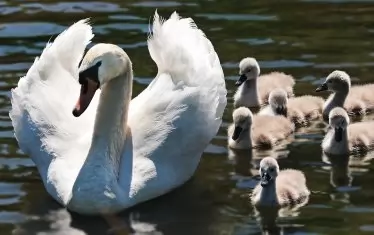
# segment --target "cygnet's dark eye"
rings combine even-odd
[[[274,168],[270,168],[269,170],[270,172],[274,172]]]

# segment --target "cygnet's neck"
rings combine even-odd
[[[241,134],[239,139],[239,143],[242,145],[245,145],[247,147],[252,147],[251,136],[251,127],[250,125],[247,129],[243,130]]]
[[[260,201],[262,205],[277,205],[279,204],[278,201],[276,189],[276,179],[273,179],[273,182],[269,184],[266,187],[262,187],[260,198]]]
[[[329,113],[333,108],[338,107],[343,107],[346,99],[349,92],[349,89],[346,89],[335,92],[331,96],[326,102],[323,114],[325,118],[328,118]]]
[[[340,142],[336,141],[335,136],[335,130],[336,129],[332,128],[331,129],[327,134],[327,135],[322,144],[322,146],[325,152],[332,154],[339,155],[348,154],[349,152],[348,132],[348,128],[344,128],[342,134],[342,138]]]
[[[91,161],[97,164],[103,164],[116,177],[118,177],[119,170],[119,166],[126,138],[128,111],[132,93],[132,70],[130,62],[127,68],[130,68],[124,73],[106,83],[102,88],[100,99],[97,111],[91,147],[86,161]]]
[[[243,83],[242,88],[242,96],[243,101],[242,102],[244,106],[251,107],[256,107],[260,105],[260,103],[258,95],[257,82],[257,78],[251,78],[253,79],[248,79]]]

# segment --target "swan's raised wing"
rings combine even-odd
[[[36,58],[26,75],[20,79],[16,88],[12,89],[11,96],[12,107],[10,114],[16,137],[20,147],[26,154],[30,155],[37,165],[41,161],[47,161],[50,159],[41,159],[54,157],[61,155],[70,148],[74,148],[86,135],[92,133],[94,118],[94,111],[96,110],[98,94],[85,114],[78,118],[73,117],[72,111],[79,93],[80,87],[77,81],[78,73],[78,65],[84,53],[85,48],[93,36],[91,27],[86,20],[81,20],[73,25],[63,32],[55,39],[53,43],[48,43],[39,58]]]
[[[202,153],[217,132],[222,120],[223,111],[226,105],[226,91],[223,71],[218,57],[211,43],[197,27],[191,18],[182,19],[174,12],[167,21],[161,20],[156,11],[153,26],[153,31],[148,40],[148,47],[151,56],[158,66],[158,74],[148,87],[131,102],[129,114],[129,124],[132,130],[135,156],[150,157],[155,160],[165,161],[165,167],[170,166],[173,171],[188,171],[184,174],[178,174],[188,179],[195,170]],[[176,182],[182,180],[173,178],[173,174],[168,169],[164,169],[157,174],[171,174],[164,177],[165,181],[170,180]]]

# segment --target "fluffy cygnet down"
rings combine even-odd
[[[331,111],[329,115],[329,129],[324,138],[322,145],[323,151],[329,154],[342,155],[353,153],[364,153],[374,148],[374,121],[359,122],[353,124],[349,124],[349,118],[347,113],[344,109],[339,107],[334,107]]]
[[[307,187],[306,183],[306,179],[302,171],[291,169],[279,170],[279,166],[275,158],[270,157],[266,157],[260,161],[260,167],[259,171],[261,179],[259,184],[253,190],[251,198],[252,204],[256,206],[277,206],[281,207],[286,206],[295,206],[304,202],[309,199],[310,192]]]
[[[282,115],[286,117],[293,122],[297,126],[305,126],[309,124],[313,120],[319,119],[322,115],[322,108],[324,103],[324,99],[320,97],[306,95],[304,96],[287,98],[287,93],[282,88],[279,88],[272,90],[269,96],[269,104],[260,111],[258,115],[268,115],[273,116],[278,115]]]
[[[347,73],[343,71],[335,70],[327,76],[326,81],[315,90],[319,92],[328,90],[333,92],[326,101],[323,108],[323,115],[324,119],[328,119],[329,114],[332,109],[336,107],[344,107],[347,111],[349,115],[356,116],[361,116],[368,112],[373,111],[374,107],[374,84],[358,85],[351,87],[351,82],[350,77]]]
[[[234,106],[237,107],[243,106],[251,108],[252,107],[259,107],[264,104],[268,104],[268,98],[271,91],[276,88],[283,88],[287,93],[288,97],[294,96],[293,89],[294,84],[295,86],[295,81],[293,77],[280,72],[274,72],[260,76],[260,68],[258,63],[256,59],[248,57],[241,60],[239,67],[239,72],[240,76],[236,83],[236,86],[239,86],[234,97]]]
[[[294,129],[294,124],[283,116],[263,116],[253,115],[249,109],[245,107],[241,107],[234,110],[233,115],[233,124],[230,125],[228,129],[228,144],[230,148],[237,149],[262,148],[266,149],[274,147],[280,140],[283,140],[293,133]]]

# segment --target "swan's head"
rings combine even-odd
[[[288,104],[287,92],[283,89],[279,88],[275,88],[277,89],[272,90],[269,95],[269,102],[270,106],[274,112],[278,115],[288,116],[287,115],[287,102]]]
[[[240,77],[239,78],[235,84],[237,86],[239,86],[247,80],[253,79],[257,79],[260,73],[260,68],[258,63],[256,59],[254,58],[249,57],[242,59],[240,63],[239,64],[239,73]]]
[[[233,113],[233,120],[235,128],[233,133],[232,138],[234,141],[238,140],[242,132],[248,130],[250,127],[252,123],[252,113],[248,108],[244,107],[240,107],[236,109],[235,109]]]
[[[73,111],[73,115],[77,117],[81,115],[86,110],[92,99],[97,89],[104,86],[106,83],[124,73],[127,70],[132,68],[127,55],[120,47],[112,44],[102,44],[97,44],[87,51],[83,59],[79,68],[79,82],[81,86],[80,96],[76,105]]]
[[[335,92],[344,91],[348,91],[351,85],[350,77],[349,76],[346,72],[338,70],[334,71],[328,75],[324,83],[317,88],[316,91],[317,92],[329,90]]]
[[[259,173],[261,178],[260,183],[262,187],[266,187],[269,185],[274,183],[277,176],[279,172],[279,166],[275,158],[271,157],[266,157],[261,160],[260,165]]]
[[[343,108],[339,107],[336,107],[332,109],[329,114],[329,126],[335,130],[335,136],[334,136],[336,141],[339,142],[342,140],[343,136],[343,131],[345,131],[346,130],[348,125],[349,125],[349,117],[347,113]]]

